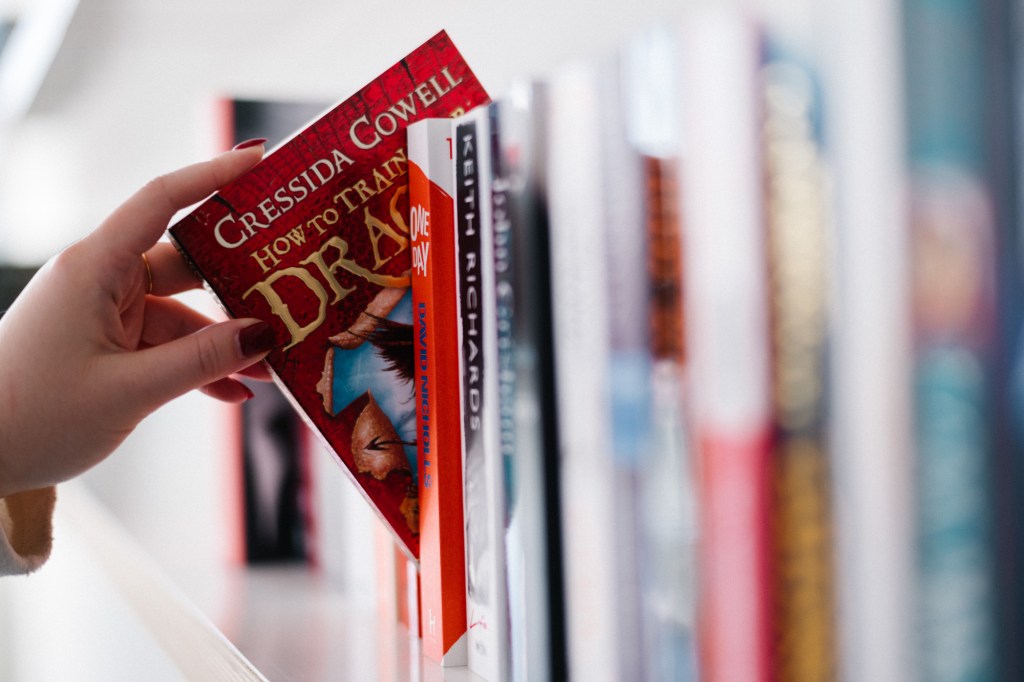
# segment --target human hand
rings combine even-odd
[[[170,400],[196,388],[227,402],[240,402],[252,396],[249,389],[230,375],[242,372],[265,379],[267,372],[260,362],[276,343],[270,325],[250,318],[215,323],[170,296],[201,285],[172,244],[158,241],[176,212],[199,201],[248,170],[263,157],[262,143],[233,150],[158,178],[133,195],[92,233],[64,250],[42,267],[0,322],[0,497],[61,482],[86,471],[109,455],[146,416]]]

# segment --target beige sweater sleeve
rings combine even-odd
[[[52,545],[52,520],[56,495],[54,486],[20,493],[0,499],[0,575],[26,574],[38,568],[49,558]]]

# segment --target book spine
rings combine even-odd
[[[502,175],[507,185],[509,225],[496,234],[496,279],[499,327],[499,357],[501,380],[502,449],[510,464],[507,540],[511,670],[513,680],[545,681],[567,678],[559,506],[557,412],[551,326],[550,271],[546,206],[541,191],[545,184],[539,155],[545,146],[544,112],[545,88],[542,82],[517,87],[499,109]]]
[[[773,397],[775,436],[772,471],[774,551],[776,654],[778,680],[826,680],[835,670],[829,453],[826,435],[827,297],[825,173],[818,130],[821,112],[818,82],[811,70],[784,50],[773,49],[762,72],[765,117],[763,141],[765,151],[767,236],[771,289]]]
[[[826,104],[826,152],[836,177],[834,201],[836,245],[830,271],[834,273],[829,397],[835,555],[838,671],[840,679],[914,680],[912,628],[913,554],[910,413],[910,333],[909,280],[904,191],[901,69],[898,4],[892,0],[852,4],[829,0],[822,8],[823,34],[828,37],[829,59],[823,62]]]
[[[985,93],[988,176],[994,200],[996,235],[997,316],[994,356],[990,369],[993,422],[993,468],[992,475],[994,539],[996,547],[999,646],[998,654],[1000,679],[1020,679],[1024,674],[1024,654],[1018,645],[1024,631],[1024,595],[1019,580],[1024,562],[1023,546],[1015,540],[1022,531],[1024,508],[1019,492],[1024,484],[1024,407],[1021,378],[1024,374],[1024,304],[1024,269],[1022,263],[1021,219],[1024,175],[1021,168],[1021,142],[1024,138],[1024,73],[1021,68],[1024,63],[1024,6],[1015,0],[996,0],[985,3],[986,35]]]
[[[504,472],[500,449],[495,277],[494,268],[494,214],[506,210],[499,192],[496,207],[492,162],[495,140],[491,124],[492,108],[484,106],[464,116],[457,125],[456,143],[462,145],[464,175],[469,176],[472,170],[465,163],[475,156],[476,200],[479,218],[478,278],[475,284],[478,295],[477,319],[469,329],[475,331],[475,336],[468,336],[466,324],[462,327],[463,340],[476,342],[463,357],[463,438],[467,577],[468,667],[489,682],[502,682],[508,678],[507,592],[505,582],[504,526],[505,520]],[[469,254],[459,251],[460,262]]]
[[[678,158],[648,157],[644,159],[646,184],[645,220],[648,231],[649,262],[648,269],[651,294],[651,344],[654,363],[651,372],[651,454],[641,473],[638,498],[642,533],[641,554],[645,672],[647,680],[697,680],[697,560],[698,554],[697,491],[686,417],[687,412],[682,281],[682,249]]]
[[[489,340],[493,335],[493,259],[491,245],[491,214],[488,109],[480,108],[459,119],[455,125],[455,193],[459,306],[459,353],[464,467],[466,474],[465,486],[467,547],[467,603],[470,608],[471,656],[474,668],[486,670],[488,676],[501,675],[498,644],[489,633],[492,617],[490,602],[493,585],[484,583],[487,571],[480,561],[487,561],[490,520],[488,516],[486,481],[484,477],[488,451],[494,448],[496,422],[493,417],[492,392],[487,389],[493,384],[489,365],[493,360]]]
[[[643,673],[645,681],[698,679],[696,641],[697,494],[687,420],[685,330],[683,295],[683,252],[680,168],[680,84],[677,34],[667,27],[658,27],[638,36],[627,48],[624,61],[626,78],[624,100],[627,107],[629,136],[641,156],[642,218],[646,233],[642,240],[647,250],[648,342],[652,365],[650,372],[650,446],[637,471],[638,550],[643,644]]]
[[[686,155],[684,217],[687,238],[685,260],[687,328],[693,383],[694,440],[699,462],[701,503],[700,626],[701,673],[709,680],[767,680],[771,675],[769,624],[768,468],[771,433],[765,257],[758,134],[760,109],[756,97],[760,46],[757,32],[747,20],[728,11],[702,13],[684,28],[681,42],[682,74],[685,97],[683,142]]]
[[[456,284],[456,239],[452,182],[451,121],[447,119],[431,119],[412,125],[408,132],[410,180],[410,225],[413,260],[412,280],[417,418],[417,448],[419,461],[421,621],[423,630],[423,654],[444,665],[465,665],[465,640],[466,626],[461,419],[458,399],[460,387],[457,302],[452,293]]]
[[[616,481],[612,447],[609,325],[611,320],[604,226],[606,219],[602,182],[601,119],[604,113],[598,93],[598,74],[590,64],[574,64],[557,72],[550,82],[547,117],[550,143],[546,152],[551,242],[552,299],[559,420],[559,444],[568,657],[572,678],[598,681],[620,679],[626,672],[619,606],[620,573],[617,564],[620,553],[633,554],[618,544]]]
[[[621,549],[616,553],[618,641],[624,676],[642,675],[647,662],[642,653],[642,615],[638,555],[640,544],[638,525],[638,489],[640,472],[650,462],[651,430],[651,359],[649,319],[650,302],[644,273],[647,263],[646,233],[642,215],[643,187],[641,158],[628,137],[624,57],[617,53],[613,59],[598,64],[598,103],[602,113],[598,146],[601,151],[601,194],[605,216],[602,224],[604,251],[605,289],[608,306],[608,326],[606,333],[609,361],[605,381],[609,388],[607,409],[612,436],[609,446],[614,469],[615,526],[614,543]]]
[[[911,184],[910,228],[914,314],[914,417],[916,486],[918,651],[923,679],[966,680],[996,680],[996,605],[990,470],[992,460],[989,362],[992,358],[995,309],[995,231],[992,198],[985,173],[984,61],[987,50],[982,1],[904,0],[907,144]]]
[[[502,542],[506,559],[504,574],[507,591],[508,659],[510,677],[514,680],[525,679],[523,659],[518,654],[524,648],[525,634],[523,628],[524,613],[520,601],[523,591],[518,579],[521,574],[522,553],[518,538],[517,510],[513,507],[519,485],[515,465],[516,387],[513,323],[516,301],[511,279],[512,238],[512,184],[515,179],[509,167],[516,154],[514,145],[508,141],[513,136],[510,124],[510,102],[499,102],[494,105],[492,123],[495,130],[492,161],[494,170],[493,193],[494,219],[495,322],[497,342],[497,378],[500,455],[503,477],[504,498]]]
[[[498,488],[493,499],[496,529],[494,539],[496,561],[500,556],[500,565],[496,567],[494,583],[499,586],[495,636],[500,648],[500,661],[505,679],[513,679],[513,607],[511,603],[516,591],[510,584],[513,553],[511,548],[513,531],[511,502],[515,485],[513,462],[515,437],[515,375],[513,361],[512,317],[514,309],[514,300],[509,278],[511,255],[510,179],[507,173],[508,162],[503,155],[503,137],[501,105],[495,103],[490,106],[492,186],[492,236],[494,284],[494,365],[497,450],[490,468],[493,472],[491,484]]]

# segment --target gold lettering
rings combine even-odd
[[[341,286],[334,274],[336,270],[345,268],[346,258],[348,247],[347,243],[339,237],[332,237],[321,248],[302,261],[302,264],[312,264],[318,269],[330,286],[334,294],[331,304],[337,303],[350,293],[355,290],[355,287],[345,288]],[[338,258],[329,265],[325,259],[325,252],[332,248],[338,251]]]
[[[408,161],[404,148],[399,148],[393,156],[373,170],[372,177],[374,181],[373,186],[365,179],[360,180],[353,184],[344,188],[333,197],[334,203],[344,203],[348,213],[352,213],[360,206],[376,195],[390,188],[398,178],[406,174]]]
[[[390,202],[390,214],[394,223],[399,230],[407,235],[410,235],[410,229],[405,220],[405,213],[399,205],[399,200],[408,190],[408,186],[402,186],[397,189]]]
[[[374,270],[377,270],[408,246],[408,239],[404,237],[388,224],[372,216],[366,207],[364,211],[366,228],[372,244],[375,261]],[[398,246],[398,250],[383,259],[380,252],[380,239],[385,236],[394,241]],[[403,221],[402,226],[405,232],[409,232]]]
[[[327,293],[319,282],[304,268],[292,267],[278,271],[263,281],[253,286],[242,295],[243,300],[255,291],[261,294],[269,305],[272,312],[283,321],[291,336],[291,342],[282,349],[286,350],[298,344],[323,323],[326,317]],[[294,319],[287,304],[274,288],[274,284],[284,277],[293,277],[299,280],[318,300],[318,314],[316,318],[304,326]]]
[[[393,182],[381,174],[379,169],[374,169],[373,176],[376,182],[375,193],[379,193],[388,188],[393,184]]]
[[[419,85],[415,89],[415,93],[424,106],[429,106],[438,100],[437,99],[436,94],[432,93],[428,84],[424,83]]]
[[[360,203],[363,203],[376,194],[369,188],[365,178],[356,182],[353,186],[356,191],[359,195]]]
[[[357,128],[364,127],[372,127],[369,120],[369,117],[365,115],[353,121],[350,127],[350,139],[358,148],[366,150],[371,149],[377,145],[382,139],[380,135],[374,131],[373,136],[366,139],[362,138],[357,132]]]
[[[263,273],[269,272],[272,267],[277,265],[281,261],[271,251],[269,245],[267,245],[252,253],[251,256],[260,266]]]
[[[304,263],[314,264],[328,280],[335,291],[344,290],[336,280],[335,272],[341,269],[364,279],[374,284],[387,287],[408,287],[410,282],[410,272],[406,271],[402,275],[396,276],[375,273],[361,266],[353,260],[347,258],[348,245],[343,238],[335,236],[329,239],[317,253],[309,257]],[[324,257],[325,252],[332,248],[338,250],[338,257],[329,264]]]
[[[333,198],[334,203],[338,203],[339,199],[344,202],[350,214],[352,212],[357,208],[358,204],[352,202],[349,198],[349,193],[353,192],[355,188],[347,187],[340,192],[336,194]]]

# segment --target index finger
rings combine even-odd
[[[140,255],[153,246],[163,234],[176,212],[203,199],[249,170],[263,157],[263,145],[257,145],[231,150],[206,161],[190,165],[153,179],[115,210],[93,233],[109,248],[126,250]]]

